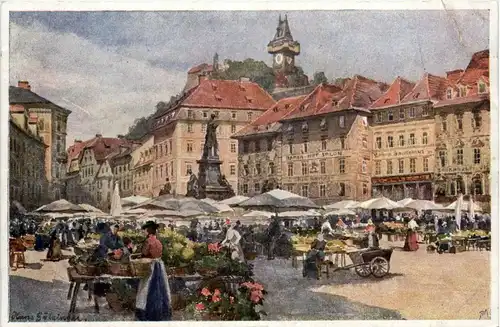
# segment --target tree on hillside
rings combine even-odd
[[[322,84],[324,83],[328,83],[328,81],[327,77],[326,77],[324,72],[315,72],[313,76],[313,84],[316,85]]]
[[[227,60],[228,68],[222,71],[215,71],[212,75],[212,79],[227,80],[238,80],[245,77],[258,84],[268,92],[272,92],[274,88],[275,80],[273,69],[265,64],[263,61],[258,61],[251,59],[247,59],[243,61],[235,61]]]

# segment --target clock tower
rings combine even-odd
[[[287,75],[295,71],[295,56],[300,54],[300,46],[299,42],[295,41],[292,36],[286,14],[284,20],[282,20],[280,15],[277,29],[274,38],[267,44],[267,52],[273,55],[273,68],[278,75]]]

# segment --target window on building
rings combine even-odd
[[[462,115],[458,115],[456,116],[457,122],[457,129],[460,131],[464,130],[463,129],[463,119]]]
[[[261,165],[260,163],[256,163],[255,166],[255,173],[256,175],[260,175],[262,171],[261,170]]]
[[[367,164],[366,160],[363,159],[362,162],[362,173],[366,173],[367,171]]]
[[[303,152],[306,153],[308,152],[308,141],[309,140],[305,139],[303,141]]]
[[[266,140],[267,146],[267,151],[272,151],[273,147],[273,139],[270,138]]]
[[[416,159],[414,158],[410,158],[410,173],[415,173],[416,171]]]
[[[306,162],[302,162],[301,166],[302,168],[302,175],[308,175],[308,163]]]
[[[473,151],[474,157],[474,164],[480,164],[481,162],[481,150],[479,148],[475,148]]]
[[[323,198],[326,197],[326,186],[325,184],[321,184],[319,187],[319,197]]]
[[[394,146],[393,137],[394,136],[388,136],[387,139],[387,144],[389,148],[392,148]]]
[[[321,150],[326,151],[327,149],[327,138],[326,136],[322,136],[321,139]]]
[[[429,159],[427,158],[423,158],[423,170],[424,172],[428,172],[429,170]]]
[[[230,167],[230,175],[236,175],[236,166],[233,164],[231,164]]]
[[[256,193],[260,193],[261,189],[260,187],[260,183],[255,183],[254,186],[254,192]]]
[[[248,120],[252,120],[253,114],[252,112],[248,112],[247,115]]]
[[[399,170],[397,171],[401,174],[404,173],[404,159],[399,159],[398,162],[398,166]]]
[[[237,133],[236,132],[236,125],[232,124],[234,125],[231,125],[231,134]]]
[[[381,162],[379,161],[375,161],[375,173],[376,175],[380,175],[381,173]]]
[[[345,141],[345,137],[341,137],[340,140],[341,149],[344,150],[342,149],[346,149]]]
[[[391,160],[387,160],[386,165],[387,174],[390,175],[393,173],[393,167],[392,162]]]
[[[345,172],[345,159],[343,158],[339,158],[339,173],[344,174]]]
[[[341,115],[343,116],[339,116],[339,126],[340,128],[344,128],[345,126],[345,116]]]
[[[231,142],[230,147],[230,152],[232,153],[236,153],[236,144],[235,142]]]
[[[462,150],[461,148],[456,150],[456,164],[459,165],[463,165],[464,163],[463,148]]]
[[[302,185],[301,188],[301,195],[304,197],[308,197],[309,195],[309,189],[308,185]]]
[[[271,175],[274,175],[275,173],[275,167],[273,162],[269,162],[268,164],[268,168],[269,172],[267,172]]]
[[[193,131],[193,125],[192,123],[188,123],[187,126],[187,131],[188,133],[192,133]]]
[[[186,151],[189,152],[193,152],[193,144],[192,142],[188,142],[187,145]]]
[[[422,109],[422,116],[425,117],[429,116],[429,108],[426,106],[425,105]]]
[[[250,170],[248,164],[244,164],[243,169],[244,167],[244,175],[247,176],[250,174]]]
[[[404,135],[399,135],[398,144],[398,146],[402,147],[405,146],[405,140]]]
[[[260,152],[261,150],[260,144],[260,140],[256,140],[254,144],[255,152]]]
[[[482,82],[479,82],[478,85],[478,93],[483,94],[481,93],[486,93],[486,84]]]
[[[205,133],[207,128],[207,124],[205,123],[203,123],[202,126],[202,132]]]
[[[461,86],[460,89],[460,97],[466,97],[467,93],[467,88],[465,86]]]
[[[377,112],[376,117],[376,122],[382,122],[383,116],[382,117],[382,112]]]
[[[289,154],[293,154],[293,145],[292,141],[289,141],[288,144],[288,150]]]
[[[451,88],[448,88],[446,92],[446,98],[448,99],[452,99],[452,92],[453,92]]]
[[[326,174],[326,161],[322,160],[321,162],[320,160],[320,173],[322,174]]]
[[[483,186],[482,181],[480,177],[475,177],[473,180],[473,189],[474,195],[483,195]]]
[[[191,164],[186,164],[186,176],[190,175],[189,174],[189,172],[192,172],[192,168]]]
[[[381,149],[382,147],[382,138],[380,137],[376,137],[376,147],[377,149]]]
[[[409,145],[415,145],[416,141],[415,143],[415,135],[414,133],[410,133],[409,138]]]
[[[440,151],[439,152],[439,159],[440,165],[441,167],[445,167],[446,165],[446,151],[442,150]]]
[[[391,110],[389,110],[388,113],[388,121],[393,121],[394,117],[393,115],[393,111]]]
[[[243,184],[242,189],[242,193],[244,194],[248,194],[248,184]]]
[[[293,163],[288,163],[287,166],[287,170],[288,176],[293,176],[294,174]]]
[[[286,190],[289,192],[293,193],[294,191],[294,184],[287,184],[286,186]]]
[[[404,120],[405,118],[405,110],[404,108],[400,108],[399,111],[399,120]]]
[[[208,118],[208,111],[203,111],[203,118]]]
[[[473,125],[474,129],[477,129],[481,127],[482,123],[482,118],[480,112],[474,112],[473,115]]]
[[[340,184],[339,182],[339,196],[345,196],[346,194],[346,187],[345,183],[341,182]]]
[[[427,145],[428,143],[428,134],[429,133],[425,132],[422,135],[422,143],[423,145]]]
[[[363,183],[362,189],[363,195],[367,195],[368,193],[368,185],[365,183]]]
[[[409,116],[410,118],[414,118],[416,115],[416,111],[415,107],[411,107],[410,109],[409,107]]]
[[[231,117],[232,119],[236,119],[237,115],[238,114],[234,111],[231,112]]]

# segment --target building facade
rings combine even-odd
[[[90,204],[104,211],[109,211],[111,203],[111,198],[115,183],[118,182],[120,187],[120,195],[125,197],[133,194],[133,183],[131,167],[131,157],[130,153],[135,145],[131,142],[123,138],[110,138],[104,137],[99,133],[95,137],[87,141],[75,140],[74,144],[68,148],[68,161],[66,183],[67,199],[71,202],[78,204],[85,203]]]
[[[153,182],[153,194],[157,195],[166,183],[168,178],[172,188],[172,192],[176,194],[186,194],[188,177],[188,171],[198,174],[198,165],[196,161],[201,158],[205,140],[206,125],[212,114],[216,116],[219,123],[217,130],[217,137],[219,148],[219,155],[222,162],[221,171],[233,188],[237,190],[238,177],[237,166],[238,142],[230,137],[240,129],[256,118],[275,103],[271,96],[255,83],[244,81],[202,80],[199,85],[192,89],[174,106],[159,114],[155,117],[154,134],[154,148],[155,156]]]
[[[37,118],[39,134],[43,141],[47,146],[45,153],[45,174],[49,183],[47,191],[47,200],[51,201],[59,199],[65,196],[65,176],[67,160],[66,146],[67,120],[71,111],[61,107],[33,92],[28,81],[19,81],[17,87],[11,86],[9,89],[9,101],[12,106],[23,106],[29,113],[33,113]]]
[[[141,145],[135,148],[132,152],[133,177],[134,195],[137,195],[151,198],[154,197],[153,188],[153,164],[155,159],[154,144],[154,137],[149,136]]]
[[[416,85],[398,77],[383,96],[378,99],[371,107],[372,114],[370,124],[374,142],[371,146],[373,150],[373,158],[374,164],[372,178],[372,193],[373,197],[384,196],[396,201],[406,198],[433,200],[433,186],[435,155],[435,133],[432,100],[438,98],[438,92],[446,83],[446,79],[427,74]],[[429,85],[442,85],[435,92],[430,94],[426,91]]]
[[[33,210],[47,203],[48,182],[45,169],[45,156],[47,147],[44,143],[38,132],[38,121],[37,117],[34,113],[30,113],[21,105],[11,105],[9,117],[9,200],[18,202],[28,210]]]
[[[436,156],[435,197],[438,202],[448,203],[454,200],[459,193],[463,194],[467,198],[472,196],[476,203],[481,203],[483,207],[488,208],[490,204],[490,135],[489,60],[489,51],[485,50],[474,54],[466,69],[452,72],[453,78],[449,77],[450,83],[444,91],[441,100],[434,105],[435,110]]]

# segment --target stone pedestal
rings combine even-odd
[[[225,185],[221,177],[222,177],[220,166],[223,162],[217,157],[204,157],[197,161],[199,168],[198,178],[199,188],[199,199],[208,198],[219,201],[229,198],[235,195],[235,194],[230,185]]]

